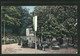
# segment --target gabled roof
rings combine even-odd
[[[28,25],[30,26],[27,26],[27,28],[32,28],[32,25]]]

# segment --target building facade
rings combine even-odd
[[[34,43],[35,42],[35,38],[34,33],[31,27],[32,26],[28,26],[26,29],[26,37],[29,43]]]

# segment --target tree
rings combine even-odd
[[[42,36],[42,34],[44,39],[44,35],[46,38],[57,37],[63,37],[61,36],[66,37],[72,37],[77,35],[77,31],[76,27],[74,27],[75,22],[76,24],[77,12],[77,6],[42,6],[39,10],[38,8],[36,13],[36,9],[34,9],[34,14],[38,16],[38,28],[37,35]],[[38,7],[34,7],[36,8]]]
[[[29,25],[29,22],[30,18],[29,20],[30,15],[28,11],[28,9],[24,9],[20,6],[2,6],[1,16],[3,17],[1,17],[2,21],[2,34],[3,32],[3,24],[5,21],[6,27],[6,33],[9,34],[7,33],[20,35],[21,33],[21,35],[25,35],[25,31],[23,31],[27,28],[25,27]]]

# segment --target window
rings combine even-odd
[[[30,28],[29,30],[29,34],[33,34],[33,32]]]

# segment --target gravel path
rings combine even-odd
[[[30,48],[20,48],[22,47],[16,44],[8,44],[6,45],[2,45],[2,54],[76,54],[77,50],[77,49],[70,48],[66,49],[55,50],[47,49],[45,51],[41,50],[37,50]]]
[[[31,48],[20,48],[22,47],[16,44],[10,44],[8,45],[2,45],[2,54],[43,54],[48,53],[48,52],[40,50],[36,50]]]

